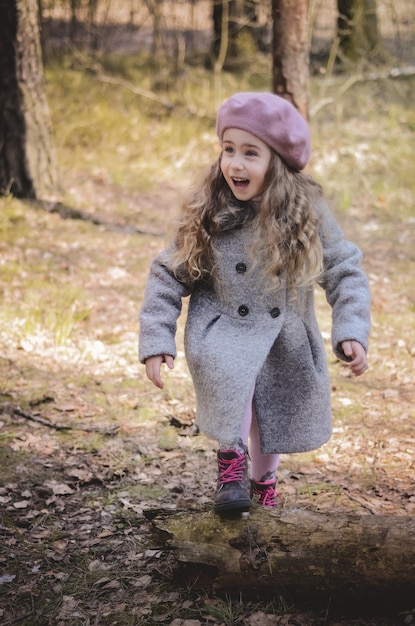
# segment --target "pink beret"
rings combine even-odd
[[[311,149],[310,135],[306,121],[290,102],[279,96],[265,92],[242,92],[235,94],[223,103],[219,109],[217,117],[217,134],[222,143],[223,133],[228,128],[238,128],[249,132],[256,136],[274,149],[281,158],[291,167],[297,170],[303,170],[309,158]]]

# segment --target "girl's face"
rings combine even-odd
[[[240,201],[248,201],[258,196],[262,190],[266,173],[270,162],[272,153],[270,147],[256,136],[247,131],[235,128],[227,128],[223,134],[221,164],[221,171],[234,196]]]

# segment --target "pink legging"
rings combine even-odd
[[[279,464],[280,458],[280,454],[262,454],[260,447],[259,430],[253,402],[253,398],[255,386],[252,389],[243,417],[241,431],[241,439],[244,444],[248,446],[251,463],[251,478],[256,481],[270,480],[274,478]]]

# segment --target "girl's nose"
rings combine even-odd
[[[243,161],[240,157],[236,156],[233,161],[232,164],[232,165],[235,170],[239,170],[243,169],[244,165],[243,166]]]

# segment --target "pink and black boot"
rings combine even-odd
[[[260,481],[251,480],[251,495],[253,502],[254,502],[261,506],[268,507],[276,507],[284,505],[284,501],[281,495],[276,491],[276,478],[268,480]]]
[[[248,456],[247,452],[240,452],[234,449],[227,450],[219,450],[217,454],[218,466],[218,470],[217,489],[214,498],[214,511],[217,513],[229,513],[247,511],[251,505],[249,486],[247,475],[248,469]]]

